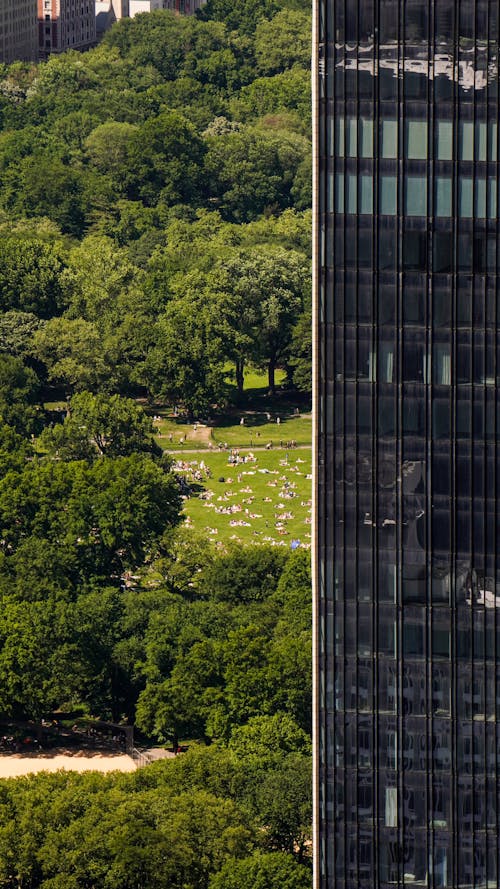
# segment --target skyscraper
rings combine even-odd
[[[39,53],[42,58],[48,57],[50,54],[64,52],[70,49],[81,50],[87,49],[96,44],[96,15],[95,0],[38,0],[39,44]]]
[[[37,47],[36,0],[0,0],[0,62],[10,63],[16,60],[23,60],[27,61],[36,60],[38,54]]]
[[[323,889],[383,889],[409,887],[484,889],[500,885],[500,228],[498,216],[499,144],[499,0],[316,0],[315,44],[319,60],[315,70],[316,184],[316,410],[317,422],[316,579],[316,887]]]

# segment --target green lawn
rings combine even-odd
[[[219,546],[231,540],[247,543],[275,543],[289,548],[293,539],[299,539],[304,546],[310,544],[311,454],[309,449],[276,450],[255,453],[255,460],[233,465],[227,463],[231,452],[194,454],[186,454],[184,469],[180,465],[184,461],[180,454],[175,471],[191,480],[201,461],[209,468],[212,477],[207,479],[204,471],[202,481],[197,483],[197,493],[185,500],[184,510],[188,523],[195,529],[204,533]],[[231,513],[221,511],[233,508]]]
[[[271,441],[274,447],[279,447],[281,442],[285,445],[287,441],[295,441],[297,445],[310,445],[312,432],[311,427],[311,416],[307,414],[300,416],[285,413],[275,414],[269,412],[271,420],[267,421],[267,411],[240,411],[239,418],[245,419],[243,424],[233,416],[218,418],[216,424],[210,427],[197,424],[189,424],[178,422],[170,418],[163,418],[155,424],[161,433],[157,441],[163,449],[170,450],[211,448],[226,443],[230,447],[263,448]],[[279,416],[280,423],[275,422]]]

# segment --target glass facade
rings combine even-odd
[[[318,486],[316,518],[317,812],[317,886],[323,889],[384,889],[406,887],[497,889],[500,884],[500,378],[499,75],[499,0],[317,0],[317,200],[317,410]]]

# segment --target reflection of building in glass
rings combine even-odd
[[[500,235],[498,213],[500,96],[498,72],[499,0],[317,0],[317,76],[317,334],[318,480],[316,545],[318,557],[316,630],[318,779],[318,888],[379,889],[410,887],[481,889],[500,886],[500,733],[497,722],[500,700]]]

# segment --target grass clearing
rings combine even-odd
[[[237,447],[259,449],[264,448],[271,441],[274,447],[284,447],[287,441],[293,441],[298,445],[310,446],[312,433],[311,414],[298,415],[282,413],[275,415],[267,411],[242,411],[239,416],[244,419],[244,424],[235,421],[235,415],[217,418],[217,425],[209,426],[194,423],[190,424],[166,417],[154,423],[159,430],[158,443],[165,450],[194,449],[208,449],[226,444],[231,448]],[[279,416],[280,423],[275,422]]]
[[[311,488],[311,453],[309,449],[275,450],[254,452],[254,459],[237,465],[229,465],[230,451],[204,454],[175,455],[177,459],[175,471],[195,485],[196,493],[185,500],[184,509],[188,524],[198,531],[204,533],[217,545],[222,546],[232,540],[245,544],[265,543],[290,547],[294,539],[307,546],[310,542]],[[202,461],[212,474],[209,479],[200,467]],[[202,473],[203,479],[197,482],[193,476],[197,471]],[[245,451],[240,457],[249,455]]]

